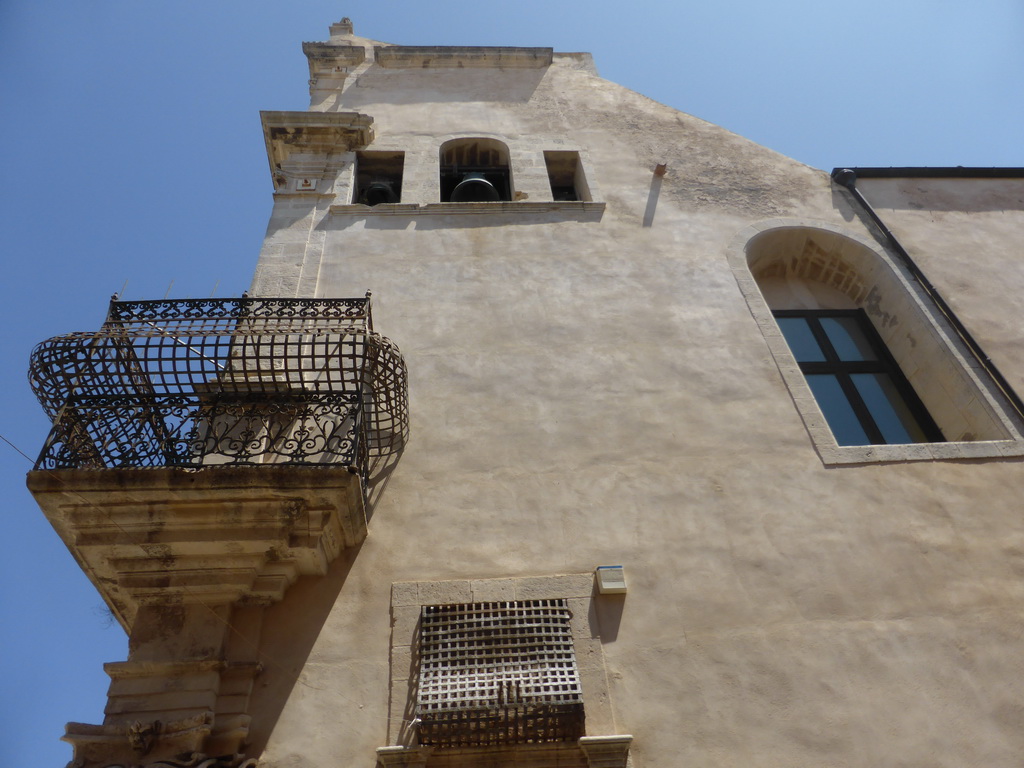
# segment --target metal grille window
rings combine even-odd
[[[421,744],[454,747],[573,741],[583,735],[584,711],[570,628],[570,612],[565,600],[524,601],[424,606],[421,613],[420,662],[417,702]]]

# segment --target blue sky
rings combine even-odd
[[[0,732],[0,765],[63,765],[71,749],[58,741],[65,721],[100,722],[108,683],[101,664],[126,658],[124,633],[105,618],[102,602],[24,490],[24,475],[40,447],[49,426],[25,383],[31,345],[52,335],[98,327],[110,296],[126,283],[126,298],[239,295],[250,281],[271,206],[271,188],[258,111],[306,109],[308,73],[300,42],[326,39],[328,24],[349,14],[363,37],[411,45],[521,45],[592,51],[601,75],[821,169],[844,165],[1021,166],[1024,131],[1024,5],[1018,0],[912,0],[839,3],[810,0],[625,3],[521,0],[510,4],[392,0],[355,4],[309,0],[290,3],[230,0],[0,0],[0,136],[5,172],[0,197],[5,296],[1,309],[4,407],[0,414],[2,486],[9,533],[0,566]]]

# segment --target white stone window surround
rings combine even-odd
[[[826,465],[840,465],[946,459],[980,459],[1024,456],[1024,440],[1019,423],[985,372],[955,337],[948,324],[904,267],[875,242],[864,236],[818,220],[780,218],[759,222],[740,231],[729,245],[727,257],[735,278],[753,316],[763,334],[777,366],[822,462]],[[974,394],[993,417],[1004,437],[997,439],[892,445],[838,446],[778,326],[750,268],[750,249],[760,235],[787,230],[817,232],[840,237],[870,251],[891,285],[898,283],[907,307],[913,310],[916,318],[940,344],[944,358],[935,362],[935,371],[951,365],[960,377],[970,382]]]
[[[583,703],[570,622],[572,613],[565,599],[459,603],[424,606],[421,613],[418,649],[417,731],[420,743],[449,748],[574,741],[583,735]]]
[[[397,582],[392,585],[391,686],[388,735],[389,746],[378,749],[378,759],[384,765],[422,766],[503,765],[507,762],[518,765],[547,765],[555,750],[571,751],[557,760],[568,768],[576,766],[625,766],[632,737],[589,735],[581,738],[578,744],[515,745],[502,748],[492,747],[439,750],[418,746],[413,718],[416,678],[418,625],[423,605],[524,600],[565,599],[572,613],[570,623],[580,682],[583,692],[587,734],[616,734],[617,730],[610,701],[608,679],[597,617],[596,599],[606,599],[596,593],[593,572],[545,576],[439,581]]]

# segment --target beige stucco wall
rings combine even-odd
[[[972,333],[983,343],[986,352],[993,358],[1008,380],[1018,387],[1024,378],[1024,349],[1020,343],[1020,324],[1012,298],[1024,295],[1024,271],[1021,267],[1021,233],[1024,229],[1024,178],[913,178],[897,179],[863,178],[858,181],[859,189]]]
[[[829,468],[822,463],[729,264],[736,233],[769,218],[814,222],[873,238],[828,176],[596,77],[577,57],[557,57],[546,69],[379,70],[370,61],[346,79],[343,95],[326,106],[373,115],[376,147],[406,151],[404,203],[431,203],[437,146],[456,135],[501,137],[520,166],[516,188],[544,149],[579,149],[601,210],[477,214],[332,212],[329,206],[348,204],[345,166],[313,195],[278,194],[253,288],[259,294],[342,296],[374,291],[374,324],[402,347],[410,370],[412,438],[400,460],[372,480],[369,537],[335,563],[326,580],[300,579],[283,603],[268,609],[260,643],[266,667],[253,695],[255,745],[268,767],[371,766],[388,737],[392,583],[536,576],[586,572],[601,564],[624,564],[630,587],[625,598],[596,597],[614,729],[634,735],[634,766],[1017,766],[1024,751],[1024,714],[1019,687],[1024,659],[1024,524],[1019,513],[1022,478],[1018,459],[894,462]],[[910,249],[1012,374],[1024,365],[1011,314],[1021,279],[1011,249],[975,247],[966,270],[950,232],[978,241],[977,226],[1009,230],[1005,212],[900,212]],[[529,200],[544,196],[534,175]],[[663,180],[651,173],[657,163],[668,163]]]

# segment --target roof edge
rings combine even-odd
[[[855,172],[858,178],[902,178],[906,177],[929,178],[1024,178],[1024,167],[967,167],[963,166],[947,167],[873,167],[839,166],[832,170],[833,177],[838,171],[849,170]]]

